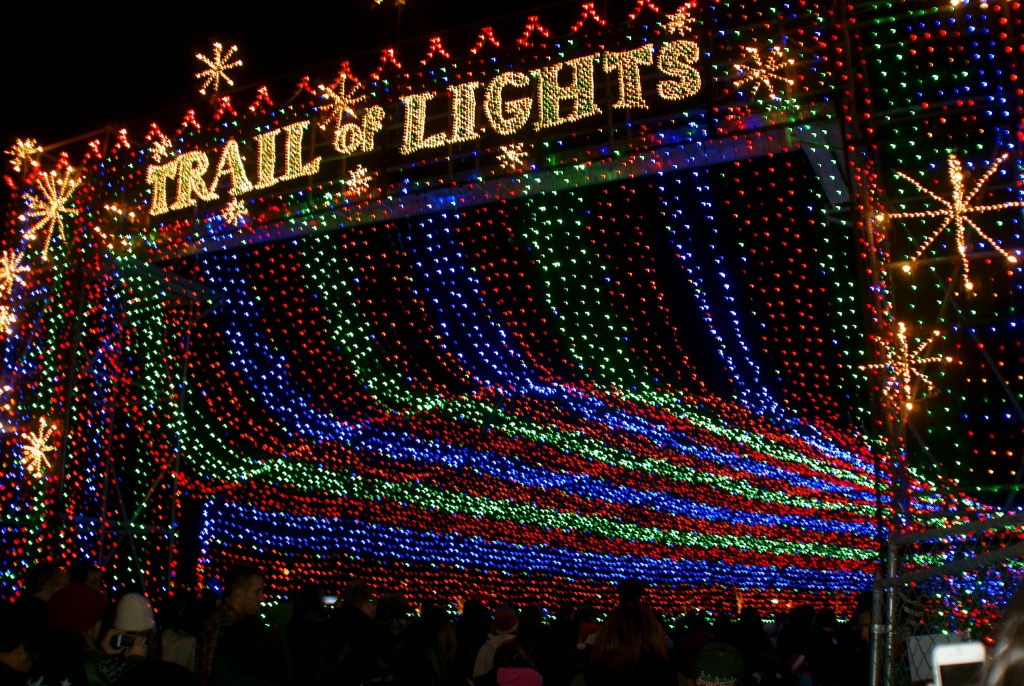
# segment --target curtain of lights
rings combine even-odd
[[[423,59],[408,45],[325,75],[222,92],[214,64],[235,58],[218,43],[205,73],[213,98],[181,119],[128,127],[110,144],[48,157],[20,140],[8,182],[18,198],[3,248],[4,468],[0,483],[5,560],[90,559],[104,566],[115,590],[139,581],[155,592],[208,584],[231,563],[261,565],[276,595],[314,581],[335,592],[354,576],[420,597],[611,604],[616,580],[636,576],[652,583],[652,603],[663,609],[826,602],[845,613],[872,582],[885,529],[924,527],[983,511],[1019,473],[1022,387],[1020,235],[1022,99],[1017,73],[1021,7],[1014,1],[935,3],[706,2],[670,7],[643,0],[603,18],[591,3],[423,41]],[[541,88],[521,136],[444,118],[445,98],[481,97],[475,123],[513,117],[515,106],[487,110],[488,84],[502,72],[542,81],[545,65],[614,50],[620,56],[595,63],[594,92],[563,79]],[[157,198],[152,174],[182,174],[193,163],[189,192]],[[691,53],[701,77],[697,95],[673,101],[673,88],[685,90]],[[628,59],[644,76],[619,107]],[[204,187],[198,149],[211,150],[214,187]],[[4,565],[0,593],[15,593],[20,566]],[[277,179],[265,143],[285,146]],[[592,96],[603,112],[569,111],[575,104]],[[379,124],[375,145],[360,128]]]

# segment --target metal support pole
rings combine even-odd
[[[887,590],[887,595],[885,605],[885,616],[882,630],[886,633],[885,640],[885,654],[883,659],[884,669],[884,682],[878,686],[892,686],[896,683],[894,671],[896,666],[893,661],[896,645],[895,627],[897,586],[892,585]],[[897,547],[890,541],[888,548],[888,554],[887,575],[890,582],[896,578],[898,566]]]
[[[870,686],[881,686],[883,661],[883,648],[885,644],[882,637],[885,633],[884,614],[884,605],[885,591],[881,585],[882,575],[880,571],[876,573],[875,585],[873,591],[870,632]]]

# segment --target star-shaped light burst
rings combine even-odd
[[[234,226],[238,226],[243,216],[249,216],[249,210],[239,198],[233,198],[222,210],[221,215],[225,222]]]
[[[199,89],[199,94],[206,95],[208,87],[212,84],[214,95],[218,92],[221,79],[231,87],[235,84],[227,75],[227,71],[242,65],[242,60],[229,61],[234,54],[238,50],[237,46],[231,46],[224,54],[222,44],[218,42],[213,42],[213,57],[209,58],[198,52],[195,57],[210,68],[196,74],[196,79],[205,79]]]
[[[14,251],[13,249],[4,253],[0,258],[0,299],[7,299],[10,295],[15,283],[24,283],[21,274],[25,273],[29,271],[29,266],[20,264],[25,254]]]
[[[322,97],[329,101],[325,108],[328,118],[334,120],[336,125],[340,125],[343,117],[346,115],[356,117],[355,107],[365,99],[366,95],[353,96],[363,86],[356,81],[351,89],[347,88],[348,76],[344,71],[339,78],[336,89],[325,85],[318,85],[319,90],[322,91]]]
[[[24,235],[25,240],[33,240],[41,228],[45,233],[45,238],[42,256],[43,261],[47,259],[49,246],[55,226],[58,230],[61,238],[65,239],[63,215],[75,216],[78,212],[77,208],[68,206],[72,196],[79,183],[79,179],[73,176],[72,167],[67,167],[62,178],[58,179],[55,170],[49,174],[41,174],[37,181],[37,194],[28,193],[24,195],[30,208],[19,218],[24,219],[38,219]]]
[[[528,153],[524,149],[524,143],[512,143],[514,144],[500,146],[501,153],[499,154],[497,159],[499,163],[509,171],[516,171],[520,169],[525,161],[528,157]]]
[[[16,139],[12,148],[6,151],[11,157],[10,163],[13,167],[15,172],[21,172],[23,167],[32,166],[38,166],[38,162],[35,161],[35,156],[42,152],[42,148],[35,139]]]
[[[689,33],[697,20],[691,13],[693,7],[690,3],[680,6],[675,13],[666,15],[667,19],[664,25],[665,30],[669,34],[685,35]]]
[[[963,167],[959,159],[951,154],[948,161],[948,166],[952,190],[952,194],[948,200],[927,189],[920,183],[903,172],[897,171],[897,176],[904,179],[940,203],[944,207],[940,209],[915,212],[904,212],[889,214],[890,219],[943,217],[942,223],[927,239],[904,267],[904,271],[910,271],[910,265],[919,259],[928,246],[951,224],[956,227],[957,250],[963,263],[963,277],[966,290],[973,290],[973,285],[969,279],[969,265],[965,236],[967,224],[972,228],[1011,264],[1016,264],[1018,259],[1006,251],[993,239],[984,232],[968,215],[1013,207],[1024,206],[1024,201],[1014,201],[985,205],[971,205],[972,201],[1003,162],[1008,158],[1008,154],[1004,154],[994,161],[969,192],[965,192]]]
[[[22,461],[27,471],[37,478],[43,478],[52,465],[48,456],[57,447],[49,442],[57,428],[57,424],[49,424],[45,418],[41,418],[38,432],[34,434],[30,432],[23,433],[22,456]]]
[[[348,193],[352,195],[359,195],[368,191],[372,177],[362,165],[357,165],[355,169],[350,172],[350,177],[346,182],[348,189]]]
[[[883,369],[888,371],[890,376],[885,383],[883,391],[891,401],[902,401],[907,409],[912,409],[914,400],[913,381],[918,380],[926,387],[924,398],[934,394],[935,384],[917,368],[923,365],[932,363],[953,362],[951,357],[937,356],[921,357],[923,353],[941,333],[935,330],[932,336],[923,341],[911,350],[907,339],[905,323],[899,321],[894,343],[884,350],[885,361],[861,366],[861,370],[874,369]]]
[[[738,63],[734,65],[740,75],[735,84],[736,90],[740,90],[747,84],[753,83],[753,88],[749,97],[755,97],[762,86],[767,89],[769,98],[776,100],[782,99],[775,92],[773,81],[792,86],[795,81],[777,73],[787,66],[794,64],[794,58],[786,59],[784,49],[778,46],[771,46],[764,55],[755,47],[744,47],[743,49],[751,63]]]

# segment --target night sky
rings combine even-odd
[[[0,43],[4,100],[0,113],[0,140],[6,150],[16,137],[35,138],[45,147],[113,125],[118,127],[138,119],[176,124],[187,109],[202,102],[195,73],[203,68],[194,56],[198,52],[209,55],[214,41],[237,46],[244,66],[231,72],[238,90],[251,97],[252,87],[267,81],[308,75],[328,80],[342,61],[351,60],[357,77],[372,68],[383,48],[396,46],[412,60],[423,59],[430,36],[457,29],[453,41],[472,40],[472,29],[503,22],[502,16],[528,16],[533,11],[563,30],[559,19],[573,20],[580,11],[580,2],[516,3],[511,13],[486,2],[410,0],[400,13],[392,0],[376,5],[370,0],[347,0],[336,3],[282,3],[276,12],[256,10],[248,3],[84,3],[48,8],[32,3],[16,3],[4,9],[8,27]],[[607,2],[610,19],[624,20],[635,2]],[[453,55],[466,51],[453,43]]]

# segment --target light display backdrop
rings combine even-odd
[[[138,580],[157,593],[205,584],[235,561],[258,563],[278,595],[315,580],[334,592],[355,575],[421,597],[611,604],[615,582],[631,575],[650,581],[653,604],[667,610],[822,601],[847,614],[874,577],[883,529],[927,526],[984,511],[977,486],[1016,478],[1021,440],[1019,303],[1021,94],[1017,79],[1019,3],[986,4],[709,2],[667,7],[643,0],[606,18],[588,4],[422,41],[422,53],[386,48],[377,57],[288,83],[243,85],[245,49],[217,43],[197,56],[197,86],[208,102],[184,110],[180,121],[146,122],[80,151],[58,153],[18,140],[7,182],[22,199],[3,261],[4,389],[3,549],[19,560],[91,558],[104,566],[115,589]],[[0,592],[14,592],[18,568],[4,567]]]

